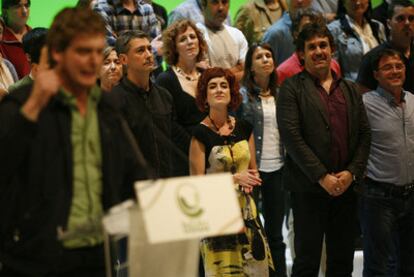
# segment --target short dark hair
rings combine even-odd
[[[176,47],[176,40],[177,36],[186,31],[190,27],[195,31],[199,44],[199,53],[196,59],[197,62],[201,61],[204,57],[207,50],[207,45],[204,39],[204,37],[200,30],[196,27],[195,23],[190,20],[186,19],[181,19],[169,25],[167,29],[163,32],[162,36],[163,40],[163,49],[165,61],[170,65],[175,65],[178,61],[178,55]]]
[[[257,85],[254,80],[254,74],[251,69],[253,62],[253,56],[256,49],[260,47],[267,50],[271,52],[275,69],[270,75],[269,82],[269,88],[272,95],[276,97],[277,89],[277,81],[276,66],[277,66],[275,57],[273,51],[271,47],[268,43],[255,43],[251,45],[246,54],[245,61],[243,78],[242,79],[242,83],[247,89],[250,94],[254,95],[258,93],[256,89]]]
[[[39,62],[41,50],[42,48],[46,43],[47,32],[48,32],[47,28],[37,27],[38,28],[34,28],[28,32],[23,36],[22,41],[24,52],[30,56],[30,59],[31,63],[35,63],[38,64]]]
[[[8,26],[8,22],[7,13],[6,14],[5,10],[8,9],[13,6],[18,5],[19,5],[21,0],[2,0],[2,16],[3,22],[4,22],[6,26]],[[31,3],[30,0],[27,0],[27,3],[30,8]]]
[[[299,52],[303,52],[305,48],[305,42],[313,38],[318,37],[327,37],[329,41],[331,49],[334,50],[335,48],[334,40],[332,35],[326,26],[322,26],[316,23],[312,23],[310,24],[305,25],[301,32],[300,32],[296,41],[296,45],[298,53]]]
[[[145,38],[149,40],[147,41],[151,41],[151,40],[150,36],[146,33],[140,30],[130,30],[126,31],[121,33],[121,34],[116,41],[115,46],[116,51],[118,55],[122,54],[126,54],[129,51],[130,47],[130,41],[134,39],[140,39]]]
[[[414,3],[409,0],[393,0],[389,6],[388,7],[387,14],[387,18],[390,19],[394,16],[395,8],[395,7],[399,6],[406,7],[414,7]]]
[[[404,64],[404,59],[402,53],[393,49],[389,48],[385,48],[387,49],[382,49],[377,52],[374,57],[371,63],[372,67],[374,71],[377,71],[379,66],[380,60],[384,57],[395,57],[397,56]]]
[[[291,33],[294,38],[294,33],[299,33],[299,29],[301,20],[305,17],[308,17],[310,20],[309,24],[314,23],[320,24],[321,26],[326,25],[326,20],[321,13],[315,11],[311,9],[306,9],[304,10],[299,10],[296,15],[297,16],[292,19]]]
[[[209,81],[214,78],[221,77],[225,77],[225,78],[229,84],[231,100],[228,106],[230,110],[235,111],[239,106],[242,101],[242,97],[239,91],[239,87],[235,77],[233,73],[229,69],[225,69],[218,67],[212,67],[214,68],[209,68],[204,71],[200,77],[197,88],[196,98],[196,102],[197,106],[201,112],[207,112],[209,107],[206,107],[207,95],[207,90]]]
[[[20,4],[20,1],[22,0],[2,0],[2,9],[7,9],[11,7],[12,6]],[[31,1],[29,0],[27,0],[27,2],[29,6],[31,5]]]
[[[53,61],[51,58],[51,51],[63,52],[70,44],[75,37],[82,35],[100,35],[105,36],[106,32],[105,24],[101,16],[92,10],[78,7],[74,7],[70,8],[64,8],[56,15],[48,32],[47,39],[47,43],[50,59],[53,65]]]

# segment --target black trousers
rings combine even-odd
[[[64,250],[63,254],[61,257],[59,265],[56,271],[57,272],[51,275],[56,276],[68,276],[95,277],[105,276],[105,259],[103,245],[101,245],[94,247],[82,248],[78,249]]]
[[[282,188],[281,169],[273,172],[260,172],[260,176],[262,179],[261,194],[262,192],[263,205],[262,210],[265,222],[264,227],[269,245],[275,267],[275,272],[270,272],[270,276],[284,277],[287,276],[286,269],[285,249],[286,247],[283,241],[282,229],[285,212],[285,192]]]
[[[14,269],[2,264],[0,267],[0,276],[4,277],[21,276],[37,276],[42,277],[46,276],[55,277],[105,277],[105,261],[103,245],[98,245],[100,246],[74,249],[66,249],[61,252],[59,256],[56,264],[51,264],[49,273],[39,275],[35,274],[24,274],[15,269]],[[36,256],[36,253],[32,254]]]
[[[309,277],[318,276],[322,246],[323,236],[325,236],[327,261],[326,268],[326,276],[329,277],[351,277],[353,269],[354,248],[355,240],[357,233],[357,197],[351,186],[343,195],[336,197],[332,197],[327,194],[304,192],[291,192],[291,201],[294,220],[295,244],[295,249],[296,255],[292,270],[292,276]]]

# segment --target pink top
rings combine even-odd
[[[299,57],[296,52],[295,53],[290,56],[290,57],[277,67],[278,85],[280,86],[283,82],[286,79],[295,75],[300,72],[304,69],[304,65],[301,65]],[[332,58],[331,64],[331,68],[337,75],[339,78],[341,75],[341,70],[339,65],[337,61],[333,59]]]

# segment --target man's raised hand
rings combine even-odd
[[[56,94],[61,84],[60,79],[55,69],[51,69],[48,59],[48,51],[47,47],[43,47],[41,52],[38,71],[30,96],[22,108],[22,112],[25,117],[30,120],[36,122],[40,113],[50,100],[50,98]]]

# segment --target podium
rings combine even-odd
[[[197,239],[168,242],[155,244],[151,244],[148,240],[144,226],[144,222],[142,212],[136,204],[127,211],[130,222],[130,230],[134,230],[127,234],[123,233],[111,234],[106,229],[105,236],[106,277],[130,277],[134,276],[141,277],[153,277],[151,276],[168,277],[180,276],[187,277],[196,277],[198,272],[199,252],[199,240]]]
[[[104,217],[103,222],[105,233],[105,252],[107,277],[194,277],[198,275],[199,249],[199,240],[204,237],[224,235],[238,233],[244,226],[236,192],[233,186],[231,174],[211,174],[211,175],[188,177],[182,177],[150,181],[136,182],[135,187],[139,205],[132,201],[123,203],[113,208],[108,215]]]

